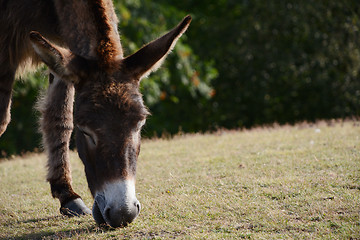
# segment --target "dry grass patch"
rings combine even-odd
[[[124,238],[147,239],[236,239],[240,238],[259,239],[360,239],[360,233],[360,129],[358,122],[344,122],[329,126],[323,122],[313,126],[303,125],[268,128],[259,128],[249,131],[234,131],[215,134],[195,135],[187,135],[168,140],[144,140],[138,165],[137,182],[137,194],[142,206],[142,211],[134,223],[125,229],[105,230],[97,227],[91,216],[70,219],[59,215],[58,202],[51,198],[49,187],[45,180],[45,156],[40,154],[0,163],[0,179],[2,186],[0,193],[0,239],[60,239],[70,237],[74,239],[120,239]],[[72,158],[74,187],[84,198],[87,205],[91,206],[92,200],[87,188],[82,164],[74,152]]]

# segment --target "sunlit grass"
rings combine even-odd
[[[142,205],[142,211],[134,223],[125,229],[107,230],[98,228],[91,216],[76,218],[62,217],[59,213],[59,203],[51,197],[49,187],[45,180],[45,155],[30,155],[26,157],[0,163],[0,238],[7,239],[51,239],[72,237],[74,239],[107,239],[111,238],[164,239],[174,238],[187,239],[236,239],[240,238],[261,239],[341,239],[360,238],[360,129],[358,122],[346,122],[329,125],[322,123],[313,126],[303,125],[254,129],[250,131],[219,132],[215,134],[178,136],[171,140],[147,140],[143,142],[137,173],[137,195]],[[74,188],[84,199],[88,206],[92,206],[92,200],[88,191],[82,165],[76,153],[72,153],[72,163]]]

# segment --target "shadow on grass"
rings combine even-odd
[[[159,231],[143,231],[117,232],[118,229],[113,228],[105,226],[98,226],[94,224],[90,226],[79,226],[78,228],[74,227],[69,227],[70,229],[58,229],[59,226],[55,223],[54,226],[55,229],[51,229],[52,223],[50,222],[62,221],[66,221],[66,217],[62,216],[51,216],[51,217],[28,219],[20,221],[8,222],[2,225],[12,229],[24,227],[23,224],[28,224],[30,225],[35,224],[32,226],[25,226],[29,231],[23,229],[22,233],[17,232],[11,233],[8,236],[0,235],[0,240],[9,240],[36,239],[64,239],[73,238],[86,239],[90,237],[89,235],[99,233],[114,232],[114,236],[120,234],[119,238],[124,239],[140,238],[141,239],[153,239],[158,238],[165,239],[174,238],[186,235],[186,232],[182,231],[167,231],[163,230]],[[46,226],[46,229],[42,229],[41,226]],[[39,224],[40,226],[35,227],[36,224]]]
[[[76,229],[62,230],[44,230],[38,229],[38,232],[34,232],[22,235],[20,234],[12,235],[14,236],[9,235],[5,237],[3,236],[0,237],[0,240],[5,240],[12,239],[16,240],[25,239],[56,239],[69,238],[73,236],[78,236],[84,234],[88,234],[94,232],[96,232],[97,227],[96,226],[92,226],[90,227],[84,227]],[[37,223],[41,223],[46,222],[63,219],[65,220],[63,216],[52,216],[50,217],[33,219],[29,219],[21,221],[18,221],[10,223],[9,222],[4,224],[3,226],[9,226],[9,227],[13,226],[13,227],[18,224]]]
[[[14,226],[18,224],[35,223],[43,222],[47,221],[51,221],[56,220],[62,218],[62,216],[52,216],[50,217],[42,218],[30,219],[19,221],[8,221],[4,223],[1,224],[4,226]],[[1,240],[4,238],[0,238]]]
[[[43,231],[38,233],[34,233],[26,234],[18,236],[9,236],[4,238],[0,238],[0,240],[5,240],[12,239],[16,240],[25,239],[55,239],[70,238],[73,236],[78,236],[83,234],[87,234],[91,232],[95,232],[95,227],[90,227],[92,228],[82,228],[69,230],[59,231]]]

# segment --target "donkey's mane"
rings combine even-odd
[[[112,33],[111,25],[109,21],[109,17],[106,12],[104,4],[102,0],[97,0],[89,2],[90,6],[94,15],[96,28],[99,34],[97,42],[98,42],[98,47],[96,48],[96,52],[100,66],[108,69],[114,67],[114,58],[121,53],[119,53],[120,49],[116,48],[115,39],[111,38],[111,31]]]

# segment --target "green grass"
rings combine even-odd
[[[247,131],[219,132],[215,134],[178,136],[171,140],[147,140],[143,142],[142,149],[138,163],[137,182],[137,195],[142,205],[142,210],[138,218],[128,228],[107,230],[98,228],[91,216],[71,218],[59,216],[59,203],[51,197],[48,184],[45,180],[45,156],[41,154],[0,162],[0,239],[58,239],[70,237],[74,239],[169,239],[173,238],[188,239],[360,239],[360,122],[344,122],[331,124],[319,123],[313,126],[305,124],[294,126],[259,128]],[[88,206],[92,206],[92,199],[87,188],[82,165],[76,153],[72,153],[73,184],[76,191],[81,195]]]

